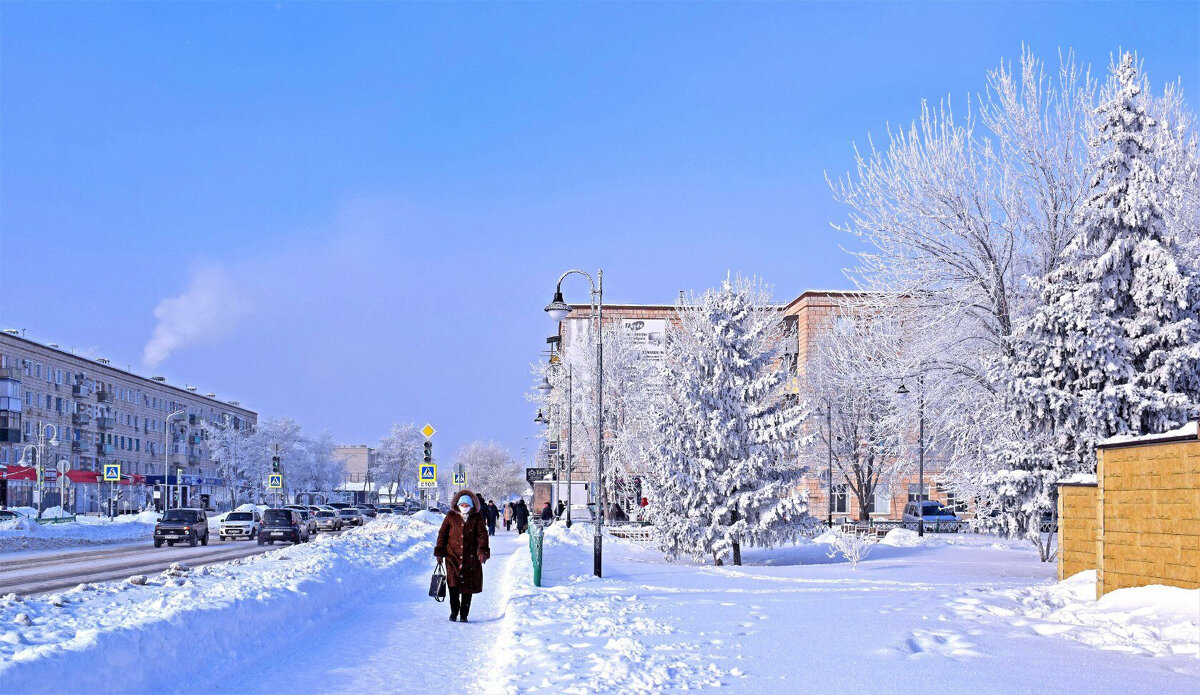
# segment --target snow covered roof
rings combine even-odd
[[[1101,448],[1138,445],[1163,442],[1197,440],[1200,427],[1200,422],[1194,421],[1175,429],[1160,433],[1139,436],[1121,435],[1100,440],[1097,444],[1097,448]]]
[[[1059,485],[1097,485],[1097,478],[1095,474],[1077,473],[1057,481]]]

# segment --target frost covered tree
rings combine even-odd
[[[254,460],[252,449],[254,442],[253,434],[249,427],[234,428],[231,418],[226,417],[222,424],[206,421],[202,424],[210,459],[215,466],[216,476],[220,478],[229,494],[231,509],[239,505],[239,495],[252,487],[250,474]]]
[[[816,443],[806,449],[806,458],[813,468],[824,469],[827,454],[833,453],[834,482],[825,481],[826,487],[842,479],[857,499],[860,520],[868,521],[878,492],[886,492],[912,468],[912,458],[902,455],[908,420],[896,397],[897,377],[905,367],[905,350],[911,339],[902,329],[898,317],[859,312],[845,314],[819,338],[806,372],[805,392],[810,403],[829,410],[827,426],[813,427]]]
[[[1038,519],[1054,510],[1054,484],[1071,473],[1095,471],[1094,445],[1103,437],[1161,432],[1181,425],[1197,413],[1200,397],[1200,288],[1192,260],[1168,225],[1164,203],[1172,194],[1161,171],[1163,139],[1134,56],[1126,52],[1113,67],[1098,111],[1100,127],[1093,146],[1098,167],[1089,197],[1079,213],[1079,233],[1065,250],[1063,262],[1039,283],[1041,305],[1026,324],[1012,362],[1014,407],[1027,437],[1014,441],[1005,452],[1005,464],[987,482],[996,492],[988,498],[999,514],[988,516],[1010,533],[1035,534]]]
[[[381,439],[374,465],[370,472],[372,480],[379,486],[387,487],[395,494],[414,495],[417,491],[417,468],[423,459],[423,436],[414,423],[394,423],[388,435]]]
[[[761,286],[739,276],[679,307],[679,326],[669,328],[662,377],[664,405],[659,415],[657,450],[658,458],[651,474],[653,516],[667,555],[711,556],[719,565],[730,555],[734,564],[740,564],[742,544],[769,545],[791,534],[797,524],[807,520],[807,504],[798,489],[805,469],[797,463],[804,409],[789,390],[789,375],[782,356],[786,335],[781,313]]]
[[[464,446],[455,454],[455,467],[462,466],[467,474],[468,488],[490,499],[507,497],[512,494],[520,494],[528,485],[525,479],[524,466],[513,458],[508,451],[497,443],[477,441]]]

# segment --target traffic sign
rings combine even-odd
[[[454,475],[454,485],[465,486],[467,483],[467,476],[466,472],[456,472]]]
[[[418,489],[436,489],[437,485],[436,481],[432,481],[420,480],[418,483]]]
[[[431,482],[436,483],[436,464],[421,464],[419,467],[419,480],[423,482]]]
[[[58,482],[60,486],[64,489],[71,486],[72,482],[70,478],[64,475],[60,478]]]
[[[120,470],[121,468],[119,464],[104,464],[104,480],[107,482],[115,482],[120,480],[121,476]]]
[[[268,483],[268,487],[272,489],[278,489],[282,488],[282,474],[273,473],[269,475]]]
[[[436,431],[430,424],[426,424],[421,432],[427,439],[431,438],[436,432]]]
[[[57,463],[56,468],[59,474],[64,475],[71,470],[70,462],[66,460],[61,460]]]

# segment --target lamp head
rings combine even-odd
[[[545,417],[541,409],[539,409],[535,418],[534,422],[538,424],[547,424],[548,422]]]
[[[545,307],[545,311],[549,314],[550,318],[556,322],[561,322],[567,317],[571,310],[571,306],[565,303],[561,290],[556,290],[552,302]]]
[[[542,381],[536,388],[543,393],[547,393],[551,391],[553,387],[545,376]]]
[[[906,396],[911,392],[907,388],[905,384],[902,383],[895,393],[902,396]]]

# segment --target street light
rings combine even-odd
[[[918,497],[918,532],[919,536],[924,536],[924,523],[923,519],[925,507],[924,458],[923,374],[919,370],[916,375],[917,382],[918,414],[918,444],[919,466]],[[903,381],[895,393],[903,397],[910,393]]]
[[[604,460],[603,377],[603,347],[602,316],[603,270],[598,270],[594,282],[591,275],[582,270],[572,269],[562,274],[558,280],[553,300],[545,308],[546,313],[558,324],[566,319],[572,308],[564,300],[561,289],[561,284],[566,277],[572,274],[582,275],[588,279],[591,299],[591,318],[595,318],[597,351],[596,421],[597,425],[596,498],[596,511],[594,541],[594,576],[602,577],[602,529],[604,510],[603,478]]]
[[[568,424],[568,444],[566,456],[567,482],[566,525],[568,529],[573,525],[571,513],[573,484],[573,369],[568,363],[566,367]],[[542,383],[546,386],[544,390],[540,384],[539,389],[547,393],[554,388],[545,378]],[[560,360],[554,364],[560,369],[564,363]],[[542,413],[539,409],[539,418]]]
[[[543,410],[539,409],[535,418],[534,422],[538,424],[549,424],[549,420],[544,417]]]
[[[169,448],[168,439],[171,432],[170,422],[175,418],[186,414],[186,410],[180,409],[167,416],[164,425],[164,448],[163,453],[164,457],[163,486],[163,504],[162,506],[164,515],[169,508],[170,498],[169,492],[171,487],[168,485],[170,464],[169,461]],[[181,483],[177,476],[177,484]]]
[[[45,508],[44,475],[45,468],[44,464],[47,445],[54,448],[58,448],[59,442],[57,435],[57,427],[52,424],[45,424],[38,428],[37,443],[25,446],[18,464],[22,466],[32,465],[28,454],[32,450],[36,458],[38,494],[38,505],[37,518],[41,518]],[[46,430],[52,431],[49,441],[46,440]],[[62,503],[60,499],[60,509]]]
[[[827,526],[832,529],[833,483],[832,465],[833,461],[832,448],[833,439],[832,432],[832,407],[831,400],[827,397],[823,398],[825,406],[825,414],[827,422],[827,443],[828,465],[828,483],[827,506]]]

